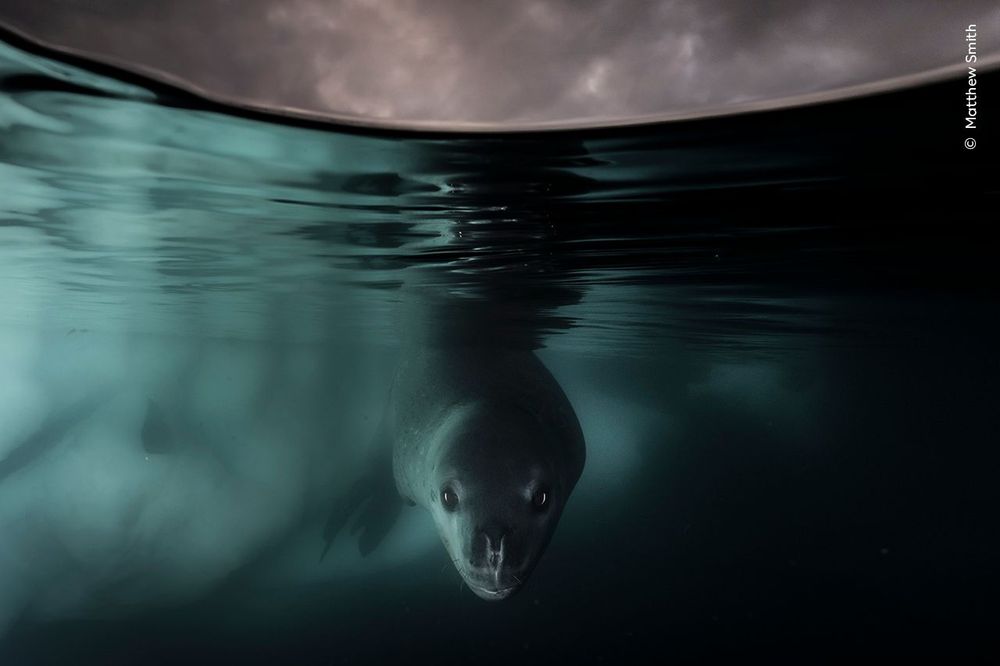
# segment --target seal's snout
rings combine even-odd
[[[509,532],[508,528],[501,525],[496,524],[479,528],[478,533],[470,564],[475,567],[496,570],[500,568],[504,562],[507,543],[506,538]]]
[[[488,600],[497,600],[507,598],[516,591],[526,574],[516,564],[517,557],[512,557],[511,528],[498,524],[492,524],[475,529],[468,560],[470,567],[462,572],[464,578],[476,595]]]
[[[504,538],[507,532],[506,528],[496,527],[483,531],[486,542],[486,554],[489,567],[493,569],[498,569],[503,561]]]

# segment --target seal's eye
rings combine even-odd
[[[457,508],[459,501],[457,493],[450,487],[445,487],[441,492],[441,498],[442,504],[446,510],[453,511]]]
[[[537,510],[542,510],[546,508],[549,502],[549,495],[547,491],[543,489],[538,489],[533,494],[531,500],[533,507]]]

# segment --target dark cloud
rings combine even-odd
[[[962,2],[933,0],[868,3],[796,1],[665,0],[661,1],[511,0],[175,0],[171,2],[137,2],[125,0],[5,0],[0,19],[51,42],[147,66],[176,75],[218,95],[265,105],[396,121],[531,123],[575,119],[594,121],[676,112],[818,92],[963,64],[965,26],[979,24],[982,53],[999,50],[1000,5],[989,1]]]

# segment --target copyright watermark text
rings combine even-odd
[[[966,103],[965,130],[977,130],[978,113],[977,98],[977,69],[973,66],[977,61],[977,24],[971,24],[965,29],[967,47],[964,59],[968,66],[968,87],[965,97]],[[968,135],[964,142],[965,149],[973,150],[976,146],[976,139]]]

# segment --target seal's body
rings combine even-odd
[[[535,354],[537,336],[520,310],[503,307],[492,301],[440,300],[426,293],[414,294],[405,302],[402,351],[376,440],[375,466],[334,509],[326,526],[326,549],[359,508],[362,514],[354,524],[362,554],[372,551],[390,530],[404,502],[425,508],[432,514],[443,543],[464,581],[483,599],[505,599],[525,581],[549,542],[565,505],[582,472],[585,460],[584,438],[574,410],[555,378]]]
[[[404,348],[377,438],[374,472],[362,478],[335,507],[326,524],[324,555],[335,537],[361,506],[361,514],[354,527],[362,554],[370,553],[390,530],[404,501],[430,510],[449,555],[464,580],[479,597],[492,600],[508,597],[525,581],[548,544],[570,494],[582,472],[585,460],[584,440],[576,415],[557,381],[530,349],[467,344],[467,340],[452,344],[413,344]]]

